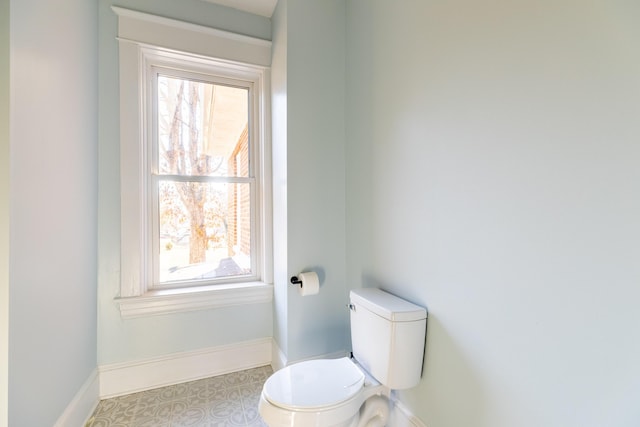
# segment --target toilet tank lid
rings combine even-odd
[[[382,290],[375,288],[363,288],[350,291],[350,302],[357,306],[360,305],[372,312],[392,322],[406,322],[426,319],[427,315],[426,309]]]

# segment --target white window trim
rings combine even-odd
[[[273,293],[271,174],[271,151],[269,109],[271,42],[120,8],[112,7],[118,17],[119,29],[118,33],[120,69],[120,140],[121,216],[121,274],[120,295],[115,300],[119,307],[123,318],[215,308],[225,306],[271,302]],[[262,142],[259,146],[259,180],[263,183],[257,190],[258,204],[262,212],[257,227],[260,231],[259,266],[260,281],[204,286],[183,287],[172,289],[149,289],[147,242],[148,220],[146,201],[146,158],[143,144],[149,132],[145,119],[145,108],[149,108],[145,84],[147,63],[160,57],[166,62],[187,60],[195,67],[216,63],[254,82],[254,92],[261,102],[255,132]]]

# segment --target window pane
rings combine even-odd
[[[251,275],[251,232],[250,183],[208,183],[161,181],[159,187],[159,279],[160,283],[184,280],[201,280],[226,277]]]
[[[233,87],[159,75],[158,80],[158,169],[160,174],[181,175],[247,177],[249,161],[248,156],[249,139],[248,132],[248,89]],[[233,159],[240,153],[247,157],[243,164],[244,169],[237,170]]]

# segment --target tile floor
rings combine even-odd
[[[187,426],[208,427],[237,426],[266,427],[258,413],[258,404],[263,384],[272,372],[270,365],[239,372],[170,386],[101,401],[85,427],[180,427]]]

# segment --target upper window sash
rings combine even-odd
[[[149,87],[147,103],[152,106],[149,117],[145,118],[151,125],[149,132],[153,135],[152,152],[152,161],[149,166],[151,174],[178,180],[182,177],[189,177],[189,179],[204,182],[249,182],[260,174],[256,169],[258,164],[253,158],[259,154],[259,150],[254,150],[254,146],[261,141],[252,141],[256,134],[255,128],[257,124],[254,112],[259,110],[258,98],[254,95],[254,81],[234,79],[218,75],[209,75],[150,65],[147,75],[147,86]],[[248,118],[248,135],[251,153],[249,159],[249,164],[246,175],[220,175],[216,174],[200,175],[193,173],[172,174],[161,170],[159,159],[159,128],[158,117],[159,99],[157,98],[158,90],[158,81],[160,77],[171,79],[184,79],[216,86],[222,86],[247,90]]]

